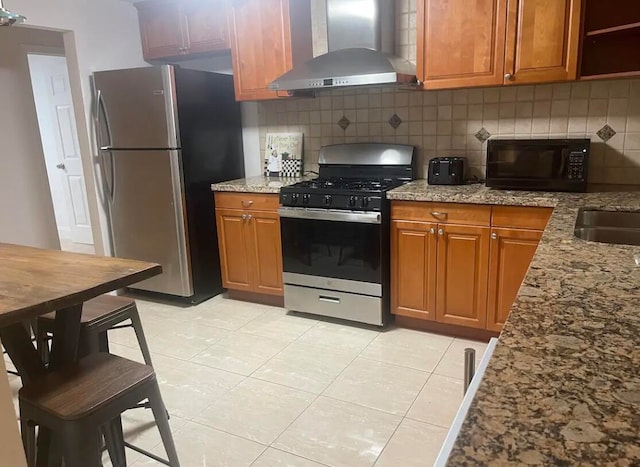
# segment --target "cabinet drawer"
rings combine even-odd
[[[248,209],[262,211],[277,211],[279,207],[279,198],[277,194],[244,193],[232,192],[215,192],[215,207],[221,209]]]
[[[392,204],[392,219],[424,221],[431,222],[468,225],[489,226],[491,221],[491,207],[484,205],[478,205],[451,203],[443,203],[404,201],[394,201]]]
[[[538,230],[544,230],[548,222],[553,210],[552,208],[530,207],[504,206],[494,206],[492,210],[492,226],[496,227],[529,229]]]

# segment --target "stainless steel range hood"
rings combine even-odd
[[[415,66],[409,61],[394,55],[395,41],[395,0],[326,0],[328,52],[302,64],[282,76],[269,85],[269,89],[288,91],[369,85],[413,84],[417,82],[415,75]]]

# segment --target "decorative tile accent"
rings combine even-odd
[[[483,127],[475,134],[476,139],[483,143],[489,139],[491,135],[492,134]]]
[[[616,133],[608,124],[605,124],[601,129],[596,132],[597,136],[605,142],[606,142],[613,137]]]
[[[344,130],[348,129],[347,128],[351,123],[349,119],[345,116],[343,114],[342,118],[336,123]]]
[[[395,129],[397,129],[400,125],[402,122],[401,118],[396,114],[394,113],[387,122]]]

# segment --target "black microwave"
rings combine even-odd
[[[585,192],[587,187],[588,165],[590,146],[590,139],[496,139],[488,141],[486,165],[486,186],[501,189],[543,191]]]

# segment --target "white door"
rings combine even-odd
[[[66,58],[61,56],[29,54],[28,59],[39,124],[56,217],[60,234],[77,243],[93,244],[83,171],[69,81]]]

